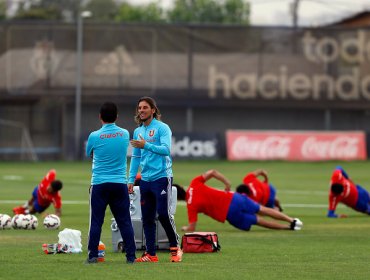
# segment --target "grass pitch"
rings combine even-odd
[[[50,168],[57,169],[57,177],[63,181],[64,185],[62,192],[63,204],[62,228],[79,229],[82,233],[83,253],[67,255],[63,254],[45,255],[40,248],[43,243],[57,243],[59,231],[46,230],[42,226],[43,217],[39,215],[39,226],[35,231],[17,230],[0,230],[0,279],[186,279],[370,279],[370,217],[341,206],[336,212],[348,214],[348,219],[332,219],[326,218],[329,182],[332,171],[336,165],[341,164],[355,182],[370,190],[370,162],[323,162],[311,163],[289,162],[237,162],[215,161],[185,162],[174,162],[174,182],[187,186],[191,179],[210,168],[216,168],[230,178],[234,188],[240,183],[245,173],[258,168],[263,168],[268,171],[271,183],[275,186],[285,212],[290,216],[299,217],[304,223],[304,229],[298,232],[270,230],[253,225],[251,232],[243,232],[226,223],[221,224],[203,215],[199,216],[197,231],[214,231],[218,233],[221,245],[221,252],[211,254],[184,254],[183,263],[170,263],[168,252],[158,252],[160,262],[155,264],[149,263],[130,265],[125,264],[125,257],[120,253],[112,253],[110,223],[111,213],[107,211],[101,239],[107,246],[105,262],[97,265],[83,265],[87,255],[88,213],[88,190],[91,172],[91,162],[52,162],[34,163],[4,162],[0,163],[0,213],[12,214],[11,209],[29,198],[33,189]],[[175,218],[179,235],[183,235],[179,228],[187,223],[186,209],[185,204],[179,202]],[[224,188],[218,181],[212,180],[209,184],[219,188]]]

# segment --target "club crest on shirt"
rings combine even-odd
[[[155,130],[150,130],[149,132],[149,136],[152,137],[154,136]]]

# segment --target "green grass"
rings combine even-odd
[[[227,223],[221,224],[203,215],[199,217],[197,231],[214,231],[218,233],[221,245],[221,252],[212,254],[185,254],[182,263],[168,263],[168,252],[159,252],[160,263],[156,264],[144,264],[126,265],[123,254],[112,252],[110,224],[111,215],[108,210],[101,238],[107,247],[106,262],[96,265],[85,266],[88,226],[88,192],[91,166],[90,162],[52,162],[34,163],[4,162],[0,163],[0,213],[6,213],[10,215],[14,200],[22,202],[28,199],[33,188],[50,168],[57,168],[58,178],[64,182],[63,201],[81,202],[81,204],[63,204],[62,228],[79,229],[82,233],[83,253],[68,255],[45,255],[40,248],[43,243],[56,243],[58,239],[58,231],[47,230],[40,226],[34,231],[12,230],[0,231],[0,279],[99,279],[302,279],[369,279],[370,271],[370,217],[356,212],[343,206],[338,208],[338,212],[348,214],[348,219],[329,219],[325,217],[328,198],[328,186],[331,173],[338,162],[303,163],[297,162],[235,162],[217,161],[183,162],[174,162],[174,181],[186,186],[192,178],[210,168],[218,169],[231,179],[234,187],[238,185],[246,172],[259,168],[265,168],[269,173],[271,182],[276,186],[278,195],[287,214],[301,219],[304,223],[304,229],[298,232],[269,230],[254,226],[250,232],[244,232],[236,229]],[[355,181],[369,190],[370,184],[370,162],[340,162]],[[175,218],[179,234],[181,226],[187,223],[186,208],[184,204],[179,204]],[[213,180],[209,184],[222,188],[222,184]],[[299,207],[295,204],[308,204],[312,207]],[[43,223],[40,215],[38,223]]]

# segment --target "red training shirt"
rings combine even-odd
[[[188,218],[189,224],[197,222],[197,217],[198,213],[203,213],[211,217],[216,220],[221,222],[225,222],[233,194],[232,192],[227,192],[215,189],[205,185],[204,177],[201,175],[194,178],[191,182],[186,192],[186,198],[188,214]]]
[[[349,179],[345,178],[343,175],[341,170],[338,169],[333,172],[331,180],[330,185],[337,183],[342,185],[344,189],[342,193],[338,195],[335,195],[330,189],[329,194],[329,210],[335,210],[338,203],[341,202],[346,205],[353,208],[355,207],[358,199],[358,191],[355,184]]]
[[[256,174],[250,173],[244,177],[243,182],[250,190],[250,194],[247,196],[250,198],[254,201],[262,205],[266,205],[268,203],[270,195],[270,188],[267,180],[263,182],[261,181],[254,175]]]
[[[62,205],[61,200],[61,196],[59,191],[56,193],[52,194],[47,191],[47,189],[51,182],[55,180],[56,176],[56,171],[53,169],[51,169],[42,180],[39,185],[38,188],[38,201],[39,205],[43,207],[48,207],[52,202],[56,209],[60,209]]]

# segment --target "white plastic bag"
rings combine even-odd
[[[78,230],[70,229],[66,228],[62,231],[60,231],[58,235],[59,239],[58,243],[61,244],[67,248],[68,248],[68,253],[81,253],[82,251],[81,236],[81,232]]]

